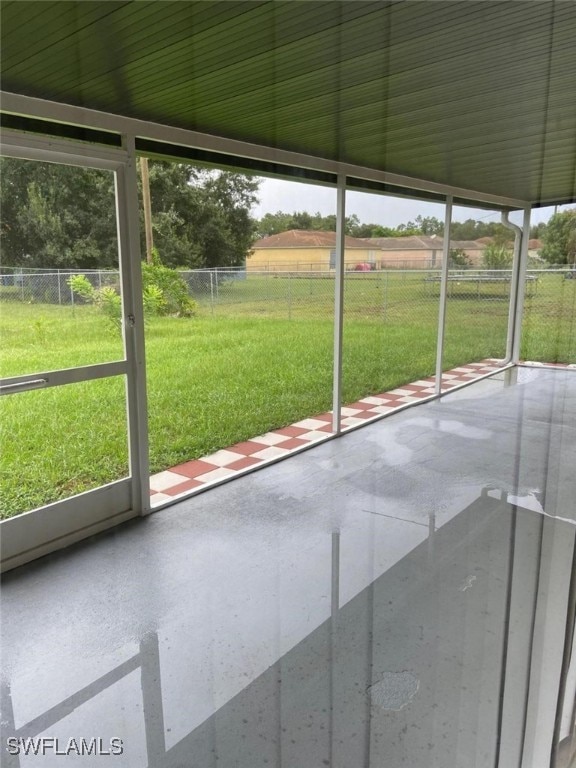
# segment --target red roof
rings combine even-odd
[[[267,248],[305,248],[309,247],[336,248],[336,233],[329,231],[299,230],[290,230],[263,238],[257,241],[252,245],[252,249]],[[356,238],[345,236],[345,248],[361,248],[364,250],[370,249],[370,244],[363,240]]]

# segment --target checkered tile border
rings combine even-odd
[[[218,481],[240,474],[245,470],[278,458],[287,456],[301,448],[322,440],[331,430],[332,413],[326,412],[236,444],[199,459],[189,461],[151,476],[150,481],[152,507],[196,489],[204,488]],[[378,416],[391,412],[404,405],[417,402],[434,394],[434,377],[429,377],[378,395],[366,397],[341,409],[341,426],[344,431]],[[443,374],[443,391],[447,390],[485,374],[493,373],[501,367],[501,361],[489,359],[457,367]]]

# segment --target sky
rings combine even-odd
[[[332,188],[277,179],[263,179],[260,188],[260,204],[253,209],[253,215],[260,219],[265,213],[304,211],[326,215],[335,213],[336,191]],[[395,227],[410,220],[414,220],[417,215],[444,218],[444,206],[436,203],[428,203],[389,196],[352,192],[346,194],[346,215],[356,214],[362,223],[376,223],[385,226]],[[498,212],[462,207],[454,207],[452,219],[456,221],[463,221],[469,218],[491,221],[499,221],[501,216]],[[543,208],[532,210],[531,223],[547,221],[554,212],[554,208]],[[511,214],[511,220],[521,224],[521,213]],[[560,206],[560,210],[574,206]]]

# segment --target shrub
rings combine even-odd
[[[79,296],[89,303],[95,303],[95,289],[86,277],[85,275],[72,275],[67,281],[67,283],[75,294]]]
[[[82,298],[85,302],[93,304],[104,313],[113,328],[117,330],[121,330],[122,312],[121,297],[113,287],[107,286],[97,289],[93,286],[85,275],[73,275],[68,279],[67,283],[75,294]]]
[[[488,268],[493,270],[508,269],[512,266],[513,256],[513,252],[506,245],[495,243],[490,243],[485,249],[483,255],[483,265]]]
[[[145,314],[156,315],[161,315],[165,314],[166,306],[167,302],[161,289],[155,284],[151,284],[143,287],[143,302]]]
[[[121,298],[114,288],[106,286],[95,291],[95,304],[106,316],[112,326],[120,331],[122,323],[122,305]]]
[[[154,252],[154,262],[150,264],[142,264],[143,290],[143,301],[145,316],[160,315],[175,315],[181,317],[191,317],[196,313],[197,303],[189,296],[186,283],[176,271],[162,265],[157,252]],[[96,290],[85,275],[73,275],[67,281],[73,292],[85,301],[94,305],[104,313],[114,328],[120,331],[122,320],[122,304],[120,295],[114,287],[108,285]]]
[[[163,265],[156,254],[152,264],[142,263],[142,273],[144,296],[152,287],[161,293],[163,300],[157,305],[155,314],[168,315],[175,315],[181,317],[192,317],[196,312],[197,304],[189,295],[186,283],[176,271]]]
[[[469,257],[463,249],[459,248],[455,249],[454,248],[449,250],[449,267],[458,267],[464,269],[469,267],[471,262]]]

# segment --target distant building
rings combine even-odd
[[[378,268],[402,268],[406,269],[435,268],[441,266],[443,251],[443,237],[436,235],[430,236],[419,236],[372,238],[365,239],[371,244],[379,248],[378,263]],[[463,251],[469,258],[472,266],[476,266],[481,263],[484,244],[474,241],[451,241],[451,249]]]
[[[252,254],[247,260],[246,265],[247,271],[329,271],[335,268],[336,260],[336,233],[328,231],[300,230],[290,230],[260,239],[252,247]],[[345,241],[345,262],[348,269],[354,269],[357,264],[367,263],[377,265],[379,250],[367,241],[346,236]]]
[[[252,254],[247,260],[247,271],[329,271],[335,268],[336,232],[305,230],[290,230],[263,238],[252,245]],[[392,238],[354,238],[346,236],[345,241],[345,262],[347,270],[367,271],[371,269],[434,269],[442,264],[443,241],[441,236],[412,236]],[[461,250],[469,257],[472,267],[481,263],[484,244],[473,241],[452,241],[451,248]]]

